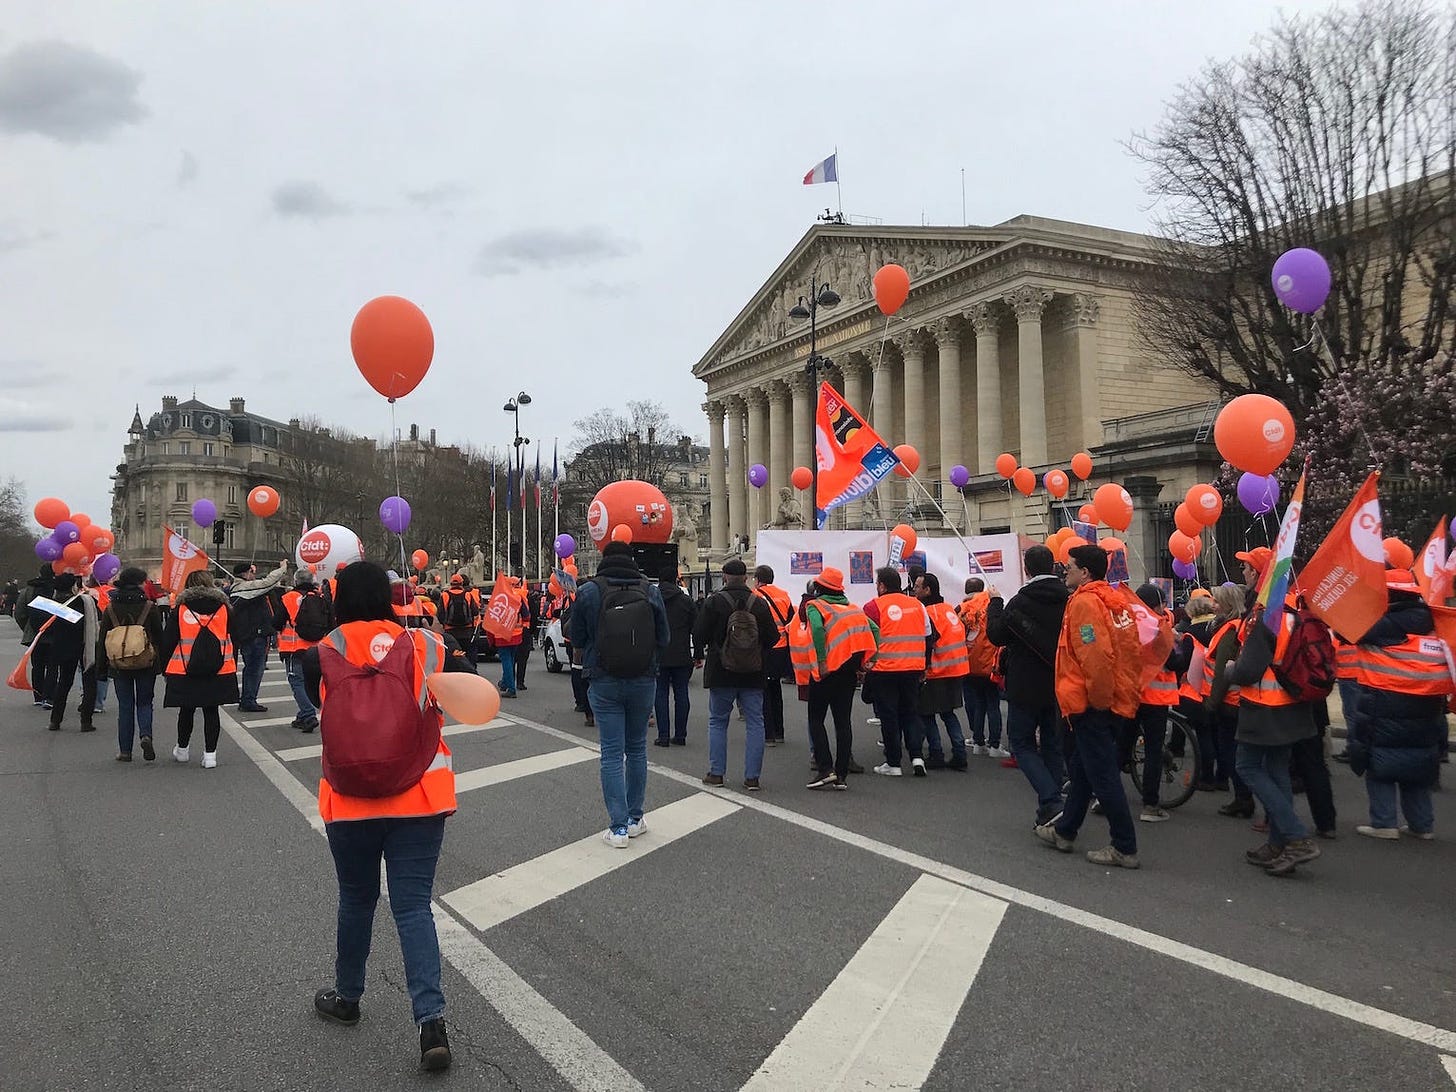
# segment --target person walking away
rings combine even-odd
[[[317,710],[308,695],[302,668],[302,654],[314,646],[334,628],[332,606],[318,590],[315,577],[308,569],[300,569],[295,575],[295,587],[283,595],[275,624],[278,634],[278,649],[296,708],[296,715],[290,726],[304,733],[312,733],[318,726]]]
[[[885,761],[873,772],[886,776],[902,776],[903,744],[908,749],[914,777],[926,776],[926,764],[922,755],[922,728],[918,711],[918,694],[936,638],[928,615],[921,603],[901,592],[901,576],[897,569],[886,567],[876,572],[877,597],[873,602],[878,628],[878,647],[870,674],[875,710],[880,720]]]
[[[298,654],[310,701],[320,709],[323,773],[317,802],[335,865],[338,889],[334,986],[316,992],[314,1010],[327,1021],[347,1026],[358,1024],[383,863],[424,1070],[441,1071],[451,1064],[441,980],[441,959],[431,903],[446,818],[458,808],[450,752],[442,737],[443,716],[428,693],[427,678],[446,668],[444,641],[429,628],[403,628],[395,619],[389,577],[379,565],[367,561],[351,564],[337,579],[333,605],[337,627],[319,644]]]
[[[934,641],[927,667],[925,680],[920,690],[917,709],[923,724],[929,752],[927,766],[931,769],[951,769],[963,771],[968,768],[965,739],[955,712],[964,700],[964,682],[969,673],[969,650],[966,631],[957,610],[943,600],[937,575],[927,572],[920,576],[915,587],[916,595],[929,616],[934,632]],[[937,716],[944,722],[951,747],[950,761],[946,760],[936,720]]]
[[[745,717],[744,790],[759,792],[764,749],[764,666],[768,652],[778,642],[778,630],[766,599],[753,594],[747,586],[747,570],[743,561],[734,557],[723,564],[724,586],[708,598],[694,625],[694,642],[705,651],[704,685],[709,691],[709,770],[702,782],[708,785],[723,785],[727,759],[727,731],[735,702]]]
[[[59,731],[64,720],[65,704],[77,674],[92,670],[97,645],[98,627],[95,601],[84,593],[76,576],[68,573],[55,577],[54,599],[82,616],[73,622],[58,616],[38,634],[35,644],[45,651],[45,675],[42,687],[50,702],[49,731]],[[83,701],[79,708],[81,732],[94,732],[93,714],[94,704]],[[35,606],[27,608],[32,615],[43,614]]]
[[[1144,758],[1141,789],[1142,805],[1139,821],[1152,823],[1167,821],[1171,815],[1161,806],[1162,760],[1170,710],[1179,703],[1179,677],[1188,667],[1190,644],[1177,640],[1162,667],[1141,689],[1140,700],[1128,738],[1126,752],[1129,757],[1138,737],[1144,740]],[[1161,591],[1157,585],[1149,583],[1137,588],[1137,597],[1172,630],[1172,615],[1165,609]]]
[[[562,633],[570,665],[572,690],[574,701],[574,711],[584,715],[586,727],[595,727],[595,720],[589,704],[589,687],[584,672],[582,657],[572,637],[572,613],[575,600],[575,593],[563,596],[559,609]]]
[[[465,587],[464,577],[458,573],[450,578],[450,588],[442,594],[439,612],[439,618],[447,633],[465,650],[473,665],[477,663],[474,647],[474,636],[480,611],[470,593]]]
[[[1216,726],[1205,717],[1200,686],[1215,626],[1216,606],[1211,594],[1201,588],[1195,590],[1184,607],[1186,619],[1175,628],[1178,641],[1184,645],[1189,664],[1179,686],[1179,711],[1195,730],[1203,780],[1196,785],[1197,791],[1227,791],[1227,782],[1220,787],[1214,778],[1218,752]]]
[[[789,593],[773,583],[775,577],[774,570],[769,565],[758,565],[753,572],[753,592],[767,603],[779,636],[777,643],[765,654],[764,718],[766,746],[777,746],[784,740],[785,730],[782,688],[784,680],[792,675],[788,639],[788,628],[794,617],[795,609]]]
[[[238,700],[238,680],[228,598],[217,586],[209,570],[190,572],[165,627],[159,653],[165,676],[164,708],[178,708],[177,743],[171,752],[176,763],[190,762],[190,744],[197,712],[201,711],[204,735],[203,769],[215,769],[221,728],[219,707]]]
[[[646,748],[647,722],[655,700],[659,660],[671,637],[666,611],[657,587],[643,577],[627,542],[606,542],[594,579],[579,584],[570,618],[573,654],[580,657],[590,705],[600,744],[600,779],[609,825],[602,838],[612,848],[624,848],[647,829],[644,817],[647,768]]]
[[[511,576],[506,576],[502,578],[504,592],[509,598],[506,609],[504,629],[491,631],[499,659],[502,673],[500,687],[501,698],[517,698],[517,654],[522,644],[525,631],[526,603],[519,579]]]
[[[693,630],[697,612],[696,606],[680,585],[675,565],[670,565],[659,575],[658,588],[669,624],[670,638],[660,658],[655,696],[656,746],[685,745],[690,711],[690,683],[695,663],[701,658],[702,650],[693,647]]]
[[[519,691],[527,691],[526,678],[526,667],[535,644],[541,621],[541,598],[539,589],[530,589],[524,594],[522,608],[522,639],[515,652],[514,663],[515,688]]]
[[[1215,785],[1232,785],[1234,797],[1217,811],[1221,815],[1236,818],[1251,818],[1254,813],[1253,796],[1236,768],[1236,739],[1240,689],[1229,682],[1228,669],[1239,655],[1241,636],[1241,618],[1246,598],[1244,590],[1237,586],[1224,585],[1214,590],[1215,608],[1214,628],[1199,685],[1205,721],[1212,725],[1217,744],[1217,761],[1214,777]]]
[[[1364,777],[1369,805],[1369,824],[1356,826],[1357,833],[1370,838],[1396,840],[1403,832],[1424,841],[1434,838],[1433,788],[1439,775],[1441,742],[1446,738],[1446,707],[1454,689],[1445,646],[1436,635],[1431,610],[1424,602],[1409,570],[1387,571],[1388,611],[1359,641],[1354,662],[1355,706],[1359,712],[1347,744],[1352,771]],[[1406,824],[1398,825],[1397,804]]]
[[[275,635],[274,618],[279,608],[281,596],[279,589],[287,575],[287,564],[285,560],[263,579],[256,579],[256,566],[249,562],[240,563],[234,567],[234,580],[228,591],[231,638],[241,660],[242,672],[241,695],[237,706],[240,712],[266,712],[267,708],[257,701],[267,662],[271,640]]]
[[[877,630],[859,607],[850,603],[845,595],[842,570],[826,566],[813,582],[808,596],[790,627],[790,654],[797,683],[807,689],[808,719],[812,753],[821,764],[806,788],[846,790],[852,755],[852,709],[856,687],[877,647]],[[827,713],[833,717],[836,741],[830,750],[825,722]]]
[[[106,673],[105,658],[98,646],[91,672],[83,676],[83,703],[90,699],[94,715],[106,712],[105,702],[110,690],[110,681]],[[95,600],[98,622],[108,607],[113,584],[98,582],[94,575],[86,578],[85,585],[86,593]]]
[[[99,620],[101,650],[116,693],[118,761],[131,762],[134,737],[138,737],[145,761],[154,761],[153,714],[156,677],[162,666],[159,651],[163,644],[163,618],[143,589],[146,573],[136,566],[121,569],[106,609]]]
[[[1141,687],[1141,651],[1136,624],[1123,598],[1106,583],[1108,556],[1098,545],[1088,544],[1072,548],[1065,581],[1070,590],[1054,664],[1058,706],[1069,719],[1074,747],[1069,757],[1070,784],[1062,814],[1056,821],[1035,827],[1036,836],[1055,849],[1070,853],[1094,794],[1103,807],[1113,844],[1085,855],[1094,864],[1134,869],[1139,867],[1135,828],[1124,791],[1118,760],[1118,739],[1124,725],[1137,714]]]
[[[1054,665],[1069,593],[1065,584],[1054,575],[1055,558],[1050,549],[1040,544],[1026,549],[1022,562],[1029,581],[1007,603],[994,593],[987,604],[986,633],[991,644],[1001,649],[1008,711],[1007,738],[1020,770],[1038,796],[1034,826],[1049,823],[1062,813],[1065,765],[1062,717],[1056,703]]]
[[[31,647],[31,660],[30,669],[34,707],[50,708],[50,695],[46,687],[46,670],[49,649],[43,643],[37,644],[35,639],[40,628],[50,616],[43,611],[30,609],[29,605],[37,595],[53,599],[55,595],[55,573],[50,563],[41,564],[38,577],[29,579],[17,598],[14,619],[21,629],[21,645]]]
[[[996,672],[998,647],[989,639],[987,617],[993,592],[987,591],[982,577],[969,577],[964,584],[965,597],[957,609],[967,637],[969,670],[963,681],[963,697],[972,741],[971,754],[1008,758],[1012,752],[1002,747],[1001,691],[992,677]]]

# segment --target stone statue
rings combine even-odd
[[[675,509],[672,539],[679,545],[679,561],[680,567],[691,569],[696,567],[698,560],[698,533],[697,520],[701,514],[697,505],[690,499]]]
[[[779,500],[775,520],[768,526],[773,529],[797,529],[803,527],[803,514],[799,503],[794,495],[794,491],[788,487],[781,487],[779,494]]]
[[[477,587],[484,585],[486,565],[484,552],[479,544],[474,544],[472,558],[468,566],[468,571],[473,585]]]

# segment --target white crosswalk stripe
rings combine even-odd
[[[457,773],[455,781],[457,793],[492,786],[516,779],[597,759],[597,753],[584,748],[565,749]]]
[[[515,722],[508,717],[499,715],[487,724],[479,725],[453,724],[444,726],[441,735],[448,738],[500,728]],[[322,744],[314,744],[282,749],[274,752],[277,758],[289,762],[321,757],[322,753]],[[240,722],[245,727],[261,726],[267,722]],[[276,723],[285,724],[291,723],[291,718],[284,718]]]

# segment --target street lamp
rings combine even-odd
[[[819,529],[817,512],[819,470],[817,447],[817,402],[819,385],[818,370],[821,359],[817,353],[817,314],[820,307],[833,308],[841,302],[841,296],[826,282],[819,285],[816,274],[806,303],[805,296],[800,296],[797,303],[789,310],[788,317],[799,321],[808,320],[810,324],[810,351],[805,370],[809,379],[811,396],[816,400],[811,419],[811,437],[815,438],[811,445],[811,461],[810,465],[812,477],[811,491],[812,529]],[[822,358],[822,363],[829,363],[828,358]]]
[[[528,445],[531,441],[520,434],[519,423],[520,408],[530,404],[532,400],[528,393],[521,391],[503,406],[503,411],[512,414],[514,419],[514,435],[513,444],[516,466],[514,471],[517,488],[523,491],[524,459],[523,445]],[[512,516],[510,508],[514,506],[508,504],[507,555],[506,571],[511,573],[510,540],[510,532]],[[524,562],[525,520],[523,508],[522,526],[523,556],[523,569]]]

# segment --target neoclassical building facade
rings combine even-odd
[[[1153,269],[1158,241],[1145,235],[1021,215],[995,227],[890,227],[826,224],[811,228],[696,365],[693,374],[706,384],[711,458],[710,517],[712,549],[723,552],[774,520],[778,499],[794,468],[812,459],[814,393],[806,365],[810,355],[810,323],[791,319],[788,312],[815,282],[833,287],[842,302],[817,314],[818,376],[834,384],[890,444],[909,443],[922,454],[917,485],[890,478],[870,501],[834,512],[829,526],[877,526],[907,515],[941,525],[924,493],[939,498],[951,522],[962,530],[1043,533],[1055,522],[1046,493],[1013,498],[993,468],[998,454],[1010,452],[1040,476],[1085,449],[1099,462],[1097,481],[1152,475],[1165,499],[1218,465],[1205,434],[1216,398],[1206,386],[1148,356],[1134,330],[1133,297]],[[911,274],[911,296],[888,322],[873,302],[873,272],[895,261]],[[945,479],[954,465],[965,464],[973,478],[960,497]],[[769,469],[769,485],[757,491],[748,484],[748,468],[757,462]]]

